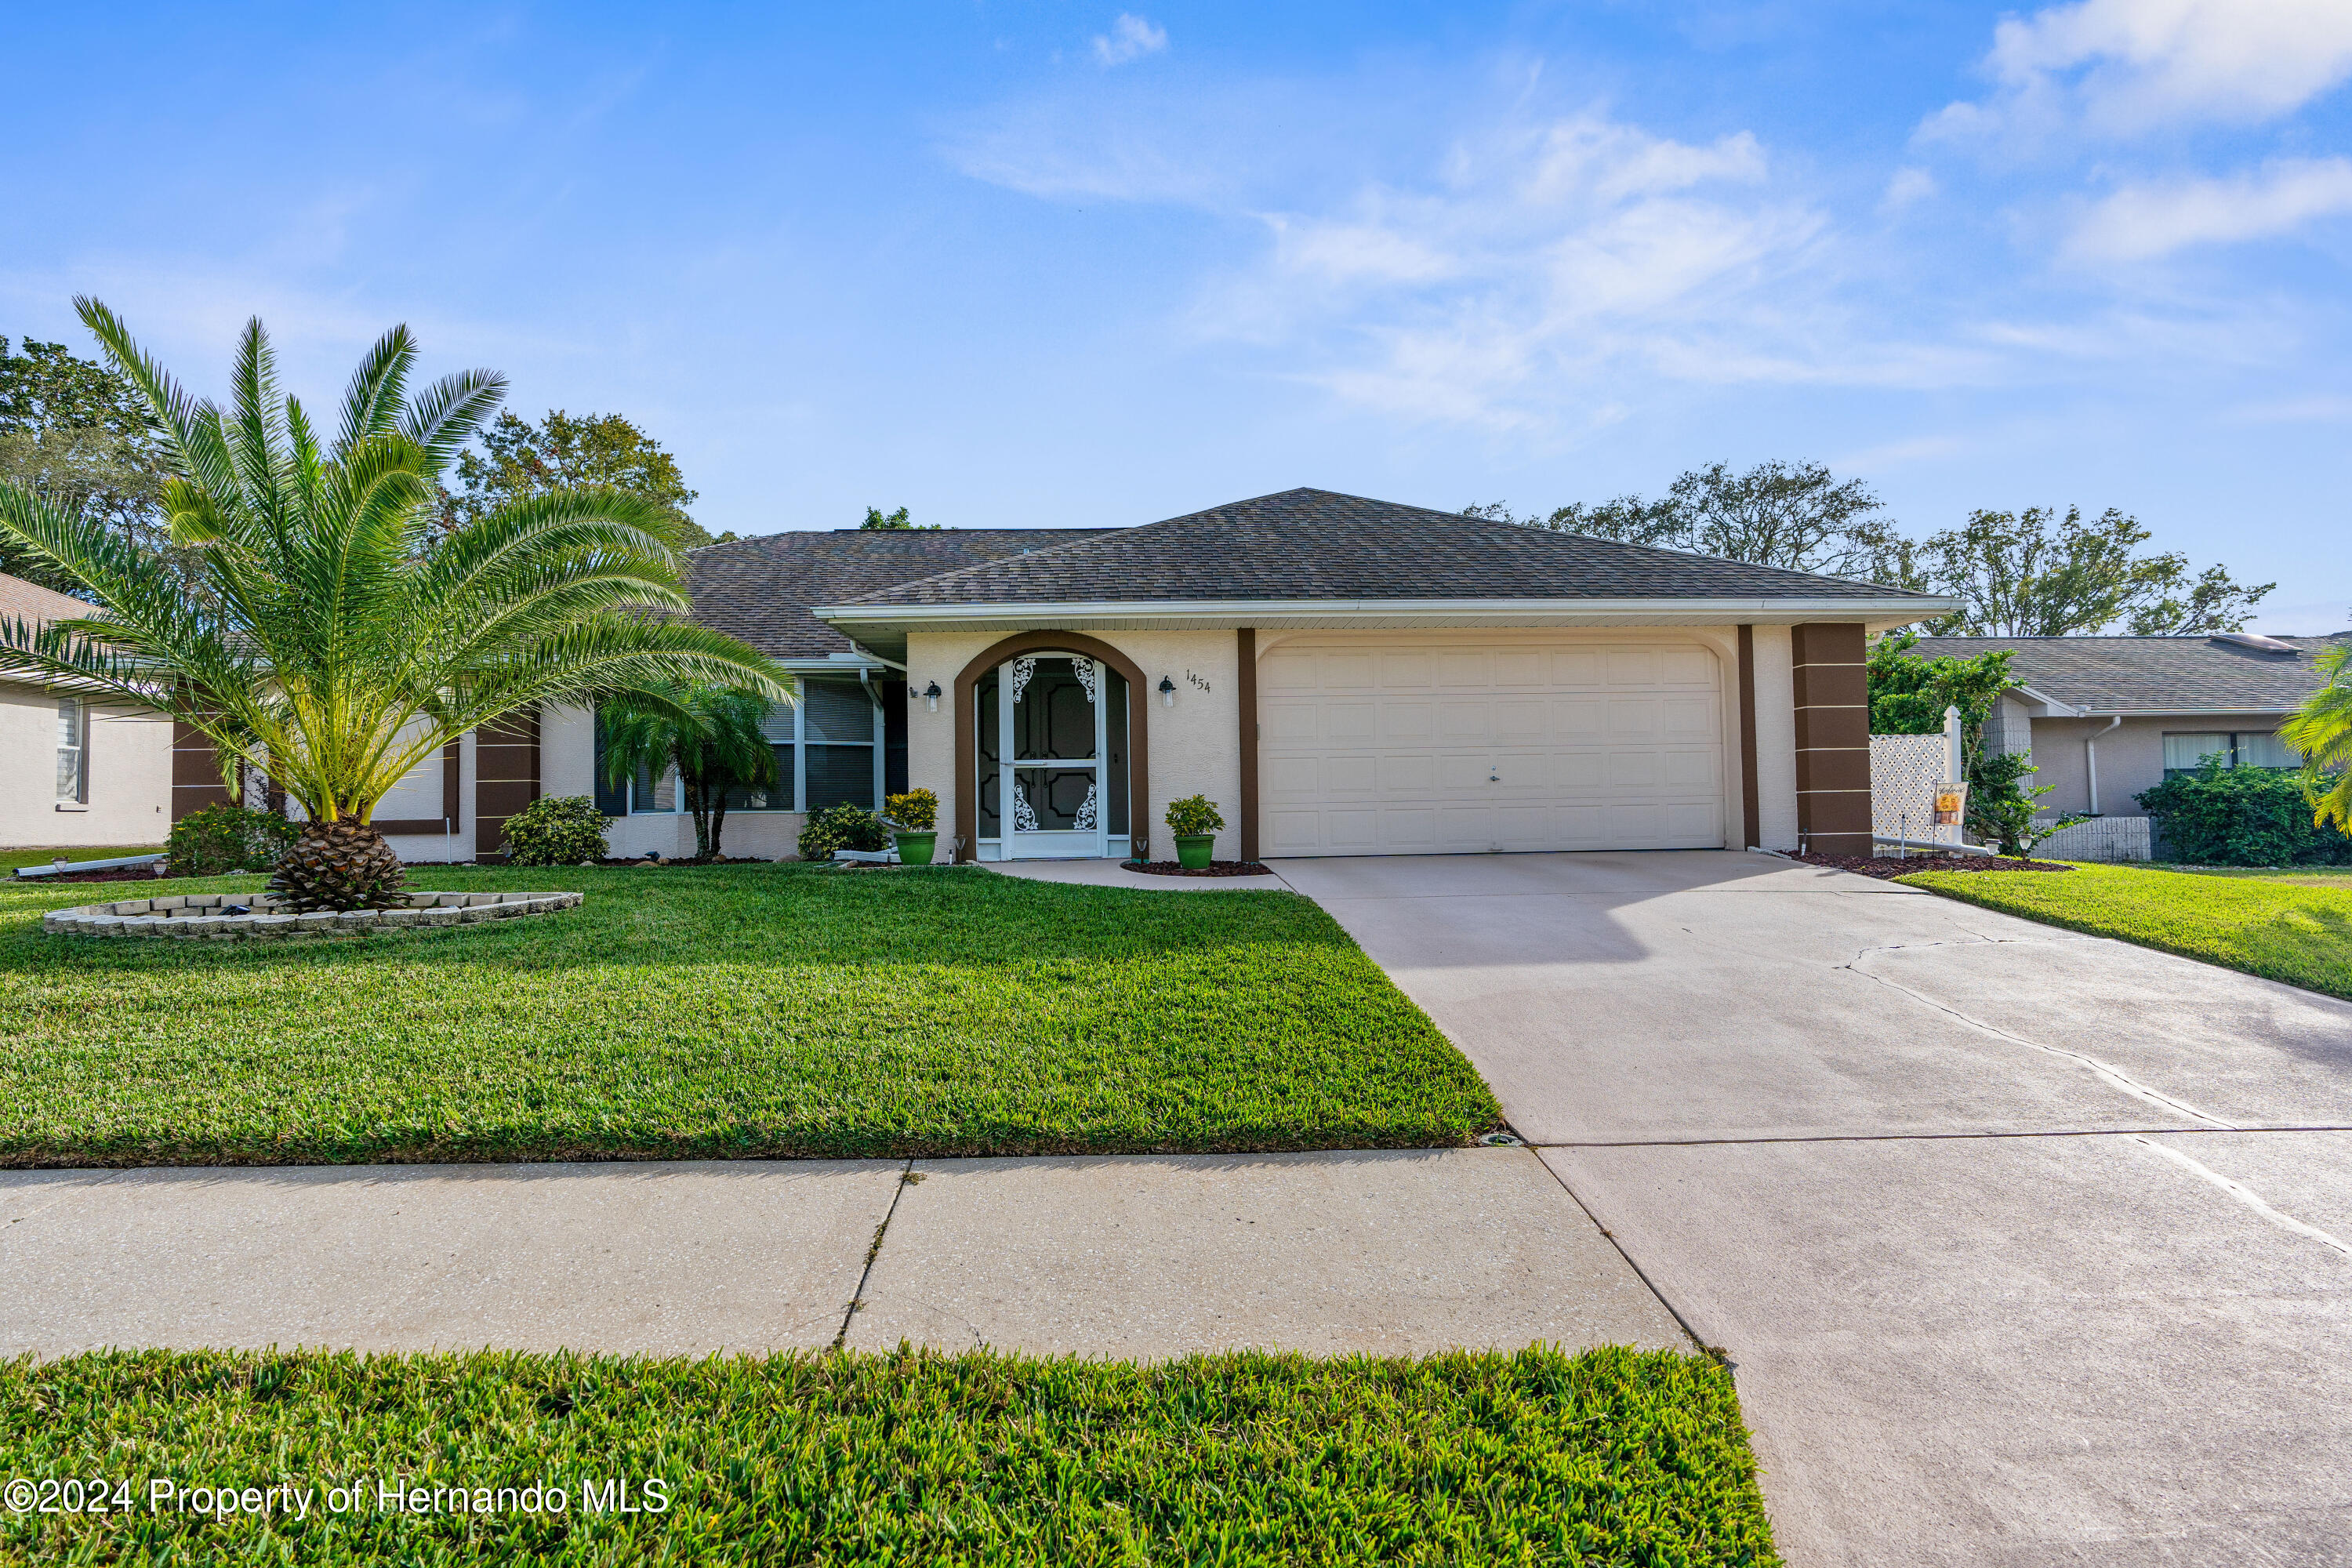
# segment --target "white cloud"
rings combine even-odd
[[[1906,166],[1897,170],[1890,179],[1881,201],[1881,211],[1890,214],[1901,213],[1919,202],[1939,194],[1939,184],[1929,171],[1916,166]]]
[[[2069,258],[2085,262],[2137,261],[2155,258],[2192,245],[2230,243],[2286,235],[2316,218],[2352,211],[2352,159],[2278,160],[2259,173],[2223,179],[2193,179],[2126,186],[2099,202],[2076,226],[2064,246]]]
[[[1799,297],[1781,289],[1814,261],[1824,222],[1807,204],[1773,191],[1765,150],[1746,132],[1700,144],[1667,139],[1593,111],[1541,123],[1511,125],[1455,144],[1433,178],[1415,187],[1375,183],[1325,209],[1260,215],[1274,243],[1260,261],[1210,291],[1193,319],[1202,335],[1255,342],[1282,354],[1286,374],[1323,386],[1346,400],[1410,417],[1528,429],[1622,417],[1623,391],[1633,377],[1693,382],[1883,377],[1902,351],[1824,360]]]
[[[1123,13],[1117,17],[1108,35],[1097,35],[1092,41],[1095,53],[1100,63],[1107,67],[1124,65],[1167,48],[1168,37],[1165,30],[1139,16]]]
[[[2352,77],[2352,5],[2344,0],[2082,0],[1999,22],[1985,68],[2000,85],[1990,100],[1953,103],[1922,126],[1923,135],[1963,137],[2047,132],[2078,115],[2093,129],[2110,135],[2131,135],[2164,125],[2207,121],[2260,122],[2288,113]]]

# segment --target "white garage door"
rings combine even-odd
[[[1262,852],[1270,856],[1720,847],[1726,841],[1718,660],[1697,644],[1552,645],[1532,642],[1445,648],[1320,643],[1276,646],[1259,665]]]

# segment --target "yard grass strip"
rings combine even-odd
[[[417,868],[413,884],[432,889],[582,889],[583,908],[531,920],[358,938],[206,942],[46,936],[41,910],[156,891],[259,889],[262,879],[0,888],[0,1164],[25,1166],[1265,1151],[1456,1145],[1501,1124],[1496,1104],[1470,1065],[1319,907],[1291,892],[1178,893],[1045,885],[974,868],[858,872],[762,865],[683,869]]]
[[[2066,874],[2019,875],[1925,873],[1896,879],[1955,899],[2087,933],[2112,937],[2352,1000],[2352,887],[2312,886],[2273,879],[2215,877],[2134,867],[2081,864]]]
[[[1762,1565],[1777,1563],[1729,1372],[1706,1358],[1611,1348],[1570,1356],[1549,1349],[1389,1360],[1244,1352],[1145,1365],[970,1352],[825,1353],[687,1361],[504,1353],[370,1357],[346,1353],[119,1352],[0,1364],[0,1474],[128,1485],[129,1508],[103,1512],[0,1512],[0,1562],[892,1563],[1448,1563]],[[621,1480],[640,1510],[658,1495],[661,1512],[609,1510]],[[237,1511],[218,1514],[220,1489],[240,1493]],[[312,1495],[308,1518],[289,1517],[302,1491]]]

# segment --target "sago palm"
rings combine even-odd
[[[438,477],[503,395],[503,377],[479,371],[450,376],[408,396],[416,348],[405,327],[386,333],[352,377],[331,439],[321,435],[298,400],[278,395],[268,339],[257,319],[243,331],[227,407],[190,396],[140,349],[110,310],[82,298],[79,315],[158,417],[176,471],[162,497],[173,540],[196,552],[198,593],[157,558],[95,521],[67,516],[21,489],[0,484],[0,529],[61,565],[97,602],[92,615],[41,626],[0,625],[0,673],[163,710],[210,739],[228,776],[244,763],[266,772],[308,818],[272,886],[302,908],[360,908],[390,903],[404,873],[370,819],[377,803],[408,773],[462,733],[528,710],[691,684],[718,683],[790,700],[781,671],[748,647],[681,618],[688,605],[661,507],[618,491],[556,491],[520,500],[444,532],[435,509]]]
[[[2304,755],[2304,784],[2315,805],[2315,826],[2333,822],[2342,831],[2352,835],[2352,648],[2340,648],[2318,658],[2317,669],[2326,679],[2280,728],[2280,737]]]

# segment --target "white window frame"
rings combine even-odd
[[[88,805],[90,787],[90,706],[85,699],[63,695],[58,699],[60,731],[56,752],[60,762],[68,752],[74,753],[75,793],[57,795],[57,805],[61,808]],[[66,739],[69,729],[73,739]]]

